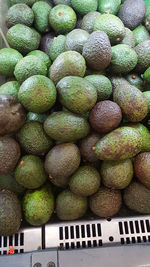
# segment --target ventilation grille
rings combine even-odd
[[[102,240],[101,225],[100,223],[96,224],[92,223],[94,224],[83,224],[60,227],[59,228],[59,237],[60,243],[59,245],[61,249],[68,249],[93,247],[97,247],[102,246]]]
[[[120,221],[119,224],[120,242],[123,246],[124,244],[143,243],[150,242],[150,220],[146,219],[139,219],[137,220],[130,220]]]
[[[0,237],[0,255],[4,254],[8,254],[10,247],[11,245],[14,249],[14,253],[16,254],[19,253],[23,253],[24,251],[24,233],[19,233],[21,234],[16,234],[12,236],[4,237],[5,236]]]

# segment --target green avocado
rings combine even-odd
[[[129,29],[125,27],[125,35],[121,42],[119,43],[128,45],[132,48],[135,47],[135,40],[133,32]]]
[[[128,82],[132,85],[136,87],[141,91],[144,91],[144,82],[142,78],[136,73],[131,73],[129,74],[125,77]]]
[[[4,175],[0,175],[0,190],[8,190],[15,193],[16,195],[21,196],[24,194],[25,190],[25,188],[17,182],[15,178],[13,173],[9,173],[11,174]]]
[[[34,26],[37,31],[44,33],[49,32],[50,28],[49,23],[49,13],[52,8],[53,7],[49,4],[43,1],[39,1],[33,4],[32,8],[34,15]]]
[[[59,36],[55,37],[54,38],[50,45],[49,52],[50,57],[53,62],[61,53],[65,52],[65,46],[66,36],[64,35],[57,35]]]
[[[134,29],[133,32],[135,40],[135,45],[137,45],[142,42],[146,40],[150,40],[150,35],[149,33],[143,25],[140,25]]]
[[[75,29],[73,30],[69,33],[67,34],[65,44],[65,50],[68,51],[76,51],[82,54],[84,44],[85,44],[89,36],[89,33],[84,30],[80,29]]]
[[[71,0],[71,3],[75,11],[79,13],[80,15],[84,15],[90,12],[91,11],[96,11],[98,6],[98,1],[96,0],[86,0],[82,1],[78,0]]]
[[[135,69],[138,73],[142,73],[143,74],[150,65],[150,40],[147,40],[139,44],[135,47],[135,51],[138,57],[138,61]]]
[[[9,81],[11,82],[4,83],[4,84],[0,86],[0,94],[8,95],[12,95],[16,97],[17,99],[19,89],[20,87],[19,83],[16,81]]]
[[[88,12],[83,18],[81,24],[81,29],[82,29],[88,32],[88,33],[92,33],[93,31],[94,21],[95,23],[96,18],[100,16],[101,14],[99,12],[95,11],[90,11],[92,12]]]
[[[36,121],[42,123],[44,122],[48,115],[45,113],[40,114],[31,112],[28,112],[27,115],[27,121]]]
[[[10,0],[11,5],[18,4],[23,3],[21,4],[26,4],[30,6],[31,6],[36,2],[40,0]]]
[[[116,15],[118,12],[121,4],[121,0],[99,0],[98,3],[99,1],[99,5],[98,9],[102,14],[104,13]]]
[[[48,55],[42,51],[38,50],[34,50],[30,52],[26,55],[28,56],[32,56],[30,55],[35,56],[37,57],[43,61],[47,67],[48,70],[51,65],[51,61]]]
[[[150,31],[150,7],[149,5],[146,9],[145,20],[145,26],[149,33]]]

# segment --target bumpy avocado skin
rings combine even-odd
[[[135,51],[138,57],[138,60],[135,70],[140,73],[144,73],[145,70],[149,67],[150,63],[150,40],[147,40],[139,44],[135,47]]]
[[[101,15],[99,12],[95,11],[92,11],[88,13],[83,17],[81,24],[81,29],[82,29],[88,32],[88,33],[92,33],[93,31],[93,29],[94,23],[97,17]]]
[[[58,35],[58,36],[54,38],[54,39],[50,45],[49,50],[49,54],[52,61],[54,61],[61,53],[65,52],[65,46],[66,36],[64,35]]]
[[[37,30],[38,31],[44,33],[49,31],[50,30],[49,21],[49,13],[52,8],[51,5],[43,1],[39,1],[33,4],[32,8],[34,15],[34,26]]]
[[[96,155],[98,159],[103,160],[120,160],[130,158],[134,156],[140,152],[141,151],[142,143],[142,139],[140,134],[137,130],[130,127],[121,127],[113,131],[101,138],[93,149],[95,150]]]

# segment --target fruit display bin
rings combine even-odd
[[[133,215],[130,210],[129,215],[126,211],[125,214],[127,216],[120,216],[112,218],[105,219],[101,219],[90,215],[88,217],[72,222],[62,222],[58,221],[54,218],[51,222],[41,227],[22,226],[18,233],[12,236],[6,237],[0,236],[0,255],[7,254],[11,246],[13,246],[15,254],[30,252],[49,249],[63,250],[87,248],[94,248],[120,246],[137,244],[150,243],[150,216],[143,216]],[[8,8],[8,0],[0,0],[0,48],[7,46],[7,42],[5,39],[5,34],[7,30],[5,23],[5,16],[7,12]],[[0,76],[0,84],[3,84],[4,78]]]

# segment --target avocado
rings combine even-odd
[[[104,100],[106,101],[101,101],[96,104],[92,109],[90,112],[89,119],[90,124],[93,129],[97,132],[101,134],[104,134],[109,132],[113,130],[118,127],[122,119],[122,113],[120,108],[117,104],[112,101],[108,100]]]
[[[97,1],[99,2],[98,10],[103,14],[104,13],[116,15],[118,12],[120,7],[121,1],[122,0],[101,0]]]
[[[131,30],[133,30],[139,25],[143,22],[145,15],[146,9],[144,0],[126,0],[123,4],[123,5],[120,10],[119,15],[120,19],[121,19],[125,26]]]
[[[111,75],[113,76],[109,76],[110,82],[111,80],[112,88],[113,93],[115,89],[115,88],[119,86],[120,85],[125,85],[123,86],[128,85],[129,85],[129,82],[123,77],[119,75],[118,76],[116,75]]]
[[[61,4],[65,5],[69,5],[70,6],[71,4],[71,0],[53,0],[54,4],[57,5]]]
[[[16,24],[16,25],[10,28],[7,33],[6,36],[8,42],[11,47],[17,50],[21,53],[26,54],[33,50],[34,50],[38,49],[40,42],[40,37],[37,33],[27,26],[20,24]]]
[[[4,48],[0,49],[0,74],[2,75],[9,76],[9,77],[13,76],[13,73],[16,65],[23,57],[17,50],[10,48]]]
[[[140,73],[144,73],[144,72],[150,65],[150,40],[147,40],[139,44],[135,47],[135,51],[138,57],[138,61],[136,67],[136,71]]]
[[[21,224],[22,218],[21,206],[17,197],[14,193],[6,190],[2,190],[1,192],[0,190],[0,236],[9,236],[15,234],[19,229]]]
[[[88,135],[90,128],[90,127],[86,119],[85,118],[78,115],[74,114],[70,112],[65,112],[61,111],[59,112],[55,112],[53,113],[45,120],[44,125],[44,129],[47,134],[52,138],[55,140],[63,142],[71,142],[85,137]]]
[[[99,172],[93,167],[89,165],[85,165],[78,168],[78,169],[71,177],[69,183],[69,187],[72,192],[77,195],[82,196],[88,196],[92,195],[97,192],[100,186],[101,179],[100,176]]]
[[[150,83],[150,66],[144,73],[144,77],[143,75],[144,80],[148,83]]]
[[[142,125],[144,124],[138,123],[128,123],[127,125],[128,127],[132,127],[138,130],[138,131],[141,135],[142,139],[142,145],[141,152],[149,152],[150,150],[150,133],[146,126]]]
[[[94,31],[100,30],[105,32],[108,36],[112,45],[119,43],[124,37],[126,32],[125,33],[125,28],[122,22],[117,16],[110,14],[104,14],[98,17],[97,18],[94,23],[94,28],[93,26]]]
[[[96,11],[98,6],[98,1],[96,0],[86,0],[82,1],[78,0],[71,0],[71,2],[73,9],[81,15],[84,15],[90,12],[91,11]]]
[[[67,190],[62,191],[57,197],[56,202],[56,211],[57,215],[60,220],[75,220],[80,218],[86,213],[87,209],[87,199],[86,197],[78,196],[70,191],[70,190],[65,189]]]
[[[79,145],[80,152],[83,162],[92,162],[90,163],[94,162],[98,161],[98,160],[93,150],[92,149],[93,145],[94,147],[95,145],[99,140],[100,139],[100,135],[97,133],[90,133],[88,136],[80,140]]]
[[[32,51],[26,55],[28,56],[32,56],[30,55],[35,56],[42,60],[45,65],[46,65],[47,69],[48,70],[51,65],[51,61],[48,55],[42,51],[38,50],[34,50]]]
[[[92,74],[94,75],[89,75],[84,77],[84,79],[85,79],[93,85],[97,90],[97,100],[100,101],[106,100],[109,99],[112,93],[112,87],[111,83],[109,79],[103,75],[97,74]]]
[[[50,45],[53,40],[55,36],[55,34],[52,30],[50,33],[44,34],[41,38],[40,46],[40,50],[41,50],[47,54],[49,57],[49,51]]]
[[[50,25],[54,31],[58,33],[59,34],[65,34],[69,32],[75,28],[77,20],[77,18],[76,14],[73,9],[69,6],[60,4],[61,5],[57,5],[50,10],[49,17],[49,21]]]
[[[58,56],[53,63],[50,68],[50,72],[49,76],[52,81],[56,84],[63,78],[67,76],[76,76],[83,77],[85,73],[86,69],[86,63],[84,57],[77,52],[75,51],[66,51]]]
[[[83,52],[82,54],[86,61],[88,66],[93,69],[96,70],[103,70],[110,64],[111,58],[111,47],[109,39],[106,33],[102,31],[96,31],[92,33],[91,33],[86,43],[84,44],[83,48]]]
[[[54,197],[51,191],[51,189],[50,184],[47,184],[42,187],[38,189],[32,190],[28,190],[25,195],[23,199],[23,211],[25,220],[30,224],[34,226],[40,226],[46,223],[51,217],[54,210]]]
[[[59,81],[56,87],[58,94],[58,98],[60,103],[65,107],[72,112],[79,114],[82,114],[86,112],[91,110],[91,109],[95,104],[97,100],[97,91],[96,89],[91,83],[84,79],[80,77],[70,76],[66,77],[65,77]]]
[[[0,94],[5,95],[11,95],[17,98],[19,89],[20,87],[19,83],[16,81],[10,81],[8,82],[7,82],[0,86]]]
[[[129,29],[125,27],[125,35],[121,42],[119,43],[128,45],[132,48],[136,47],[135,46],[135,40],[133,32]]]
[[[133,167],[132,160],[130,159],[124,159],[126,160],[116,161],[103,161],[101,165],[100,173],[104,186],[105,186],[112,189],[123,189],[127,187],[130,183],[133,177]]]
[[[94,21],[95,23],[96,18],[100,16],[101,14],[99,12],[95,11],[90,11],[92,12],[89,12],[85,15],[84,16],[81,23],[81,27],[80,28],[88,32],[88,33],[92,33],[93,31]]]
[[[134,29],[133,32],[135,40],[135,45],[137,45],[142,42],[146,40],[150,40],[150,35],[149,33],[143,25],[140,25]]]
[[[19,61],[15,67],[14,74],[17,80],[21,85],[25,80],[34,75],[41,75],[46,76],[47,74],[47,67],[43,61],[35,56],[33,55],[32,55],[24,57],[22,60]]]
[[[6,18],[6,22],[7,28],[9,28],[17,24],[23,24],[30,27],[33,23],[34,19],[34,14],[31,8],[25,4],[16,4],[9,8]]]
[[[117,129],[109,133],[99,140],[95,146],[93,148],[98,159],[103,160],[110,160],[117,161],[133,157],[134,156],[140,152],[142,147],[142,138],[139,132],[135,129],[130,127],[125,126]]]
[[[150,189],[150,153],[148,152],[143,152],[145,153],[141,153],[135,157],[134,162],[134,171],[135,175],[141,183],[149,189]]]
[[[15,178],[13,173],[9,173],[11,174],[4,175],[0,175],[0,190],[3,190],[4,189],[15,193],[16,195],[21,196],[24,194],[25,190],[25,188],[18,183]]]
[[[149,5],[146,9],[145,22],[145,26],[149,33],[150,31],[150,7]]]
[[[52,8],[52,6],[46,2],[42,1],[37,1],[39,2],[34,3],[32,7],[32,8],[34,15],[34,26],[37,31],[44,33],[49,31],[50,30],[49,21],[49,13]]]
[[[120,210],[122,203],[122,199],[120,190],[109,189],[105,187],[100,187],[98,191],[94,195],[90,196],[89,203],[90,208],[92,212],[98,216],[103,217],[110,217],[116,214]]]
[[[84,44],[85,44],[89,36],[89,33],[84,30],[80,29],[75,29],[73,30],[69,33],[67,34],[65,44],[65,50],[68,51],[76,51],[82,54]]]
[[[78,148],[75,144],[70,143],[66,143],[64,144],[60,144],[53,147],[46,156],[45,163],[45,169],[46,171],[49,175],[50,181],[54,184],[59,187],[66,187],[69,181],[69,177],[77,170],[80,164],[80,152]]]
[[[10,0],[11,5],[22,3],[22,4],[26,4],[30,6],[32,6],[36,1],[40,1],[38,0]]]
[[[123,199],[126,206],[130,209],[136,212],[143,214],[149,214],[150,212],[150,190],[147,188],[142,184],[136,181],[134,181],[125,189]]]
[[[42,75],[35,75],[30,77],[22,83],[18,93],[18,98],[19,100],[28,111],[39,113],[42,113],[50,109],[54,104],[56,100],[56,90],[55,86],[52,81],[48,78]],[[29,58],[29,57],[30,56],[26,57]]]
[[[44,122],[48,115],[45,113],[40,114],[31,112],[28,112],[27,115],[27,121],[36,121],[42,123]]]
[[[143,94],[145,97],[147,101],[148,105],[148,116],[150,113],[150,91],[146,91],[144,92],[143,93]]]
[[[48,136],[47,135],[43,129],[43,125],[41,123],[34,121],[30,121],[32,122],[26,122],[19,132],[17,133],[17,137],[21,146],[28,154],[43,155],[52,147],[53,143],[50,137]]]
[[[49,50],[49,54],[52,61],[54,61],[61,53],[65,52],[65,46],[66,36],[64,35],[57,35],[59,36],[55,37],[54,38],[50,45]]]
[[[45,172],[44,168],[44,164],[42,160],[37,156],[33,155],[26,155],[21,158],[15,170],[15,178],[18,183],[28,189],[35,189],[41,186],[46,182],[47,178],[46,172]]]
[[[146,116],[148,112],[148,104],[145,97],[141,91],[137,88],[133,86],[129,85],[120,85],[114,90],[113,97],[114,102],[115,102],[119,105],[121,109],[125,119],[132,122],[138,122],[144,119]]]
[[[5,137],[0,137],[0,175],[4,174],[8,174],[13,171],[20,157],[20,147],[18,143],[12,138],[11,137],[3,136]]]
[[[144,82],[140,76],[136,73],[131,73],[129,74],[125,77],[128,82],[132,85],[136,87],[141,91],[144,91]]]
[[[118,74],[121,73],[126,73],[132,71],[135,67],[138,61],[138,57],[136,53],[132,48],[127,45],[123,44],[119,44],[112,47],[112,57],[110,67],[110,71],[111,71]]]
[[[25,111],[23,107],[14,96],[10,95],[0,95],[0,126],[1,124],[0,131],[0,135],[2,135],[14,133],[18,131],[24,124],[26,119],[26,115]]]

